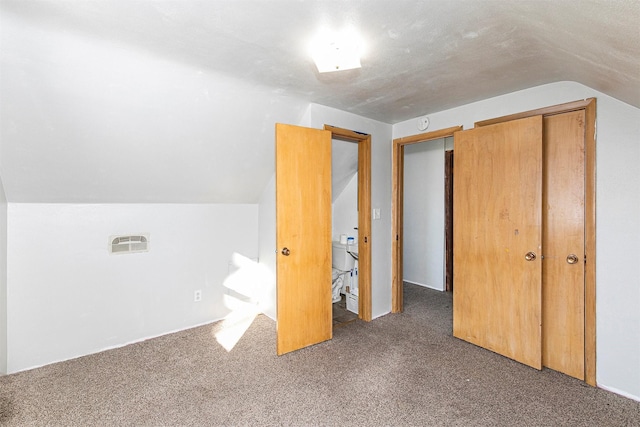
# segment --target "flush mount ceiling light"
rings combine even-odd
[[[318,35],[311,44],[311,54],[320,73],[339,71],[353,69],[361,67],[360,58],[362,47],[362,43],[360,37],[351,29],[340,31],[321,30]]]

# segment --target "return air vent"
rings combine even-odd
[[[149,234],[142,234],[140,235],[114,236],[109,237],[109,247],[110,253],[115,254],[146,252],[149,250]]]

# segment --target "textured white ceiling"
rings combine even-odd
[[[389,123],[541,84],[565,80],[576,81],[640,108],[640,3],[636,0],[461,0],[438,0],[312,1],[278,0],[169,1],[165,0],[57,1],[2,0],[3,8],[65,31],[78,31],[90,36],[137,46],[171,60],[181,61],[281,89],[309,100]],[[321,75],[317,73],[307,53],[307,44],[320,26],[339,28],[347,24],[362,32],[367,48],[360,70]]]
[[[231,0],[152,0],[68,1],[0,0],[0,112],[0,172],[9,202],[255,202],[273,171],[273,118],[297,124],[311,101],[391,124],[479,100],[546,83],[569,80],[580,83],[640,108],[640,2],[636,0],[517,0],[369,0],[365,1]],[[307,44],[321,26],[340,28],[348,24],[360,31],[367,45],[361,69],[319,76],[307,52]]]

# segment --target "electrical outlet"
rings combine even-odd
[[[198,302],[201,301],[202,297],[202,291],[200,290],[195,290],[194,293],[194,302]]]

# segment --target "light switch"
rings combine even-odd
[[[379,220],[380,218],[380,209],[378,208],[374,208],[373,211],[373,219],[375,220]]]

